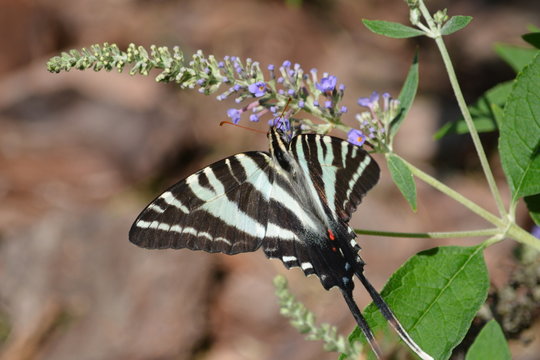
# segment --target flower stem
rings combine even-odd
[[[502,240],[507,237],[511,238],[519,242],[533,247],[540,250],[540,241],[533,236],[528,232],[517,225],[507,217],[501,219],[462,195],[416,167],[400,157],[401,159],[408,167],[414,175],[431,186],[457,201],[472,211],[497,227],[500,235],[495,235],[488,241],[487,246]],[[490,235],[485,233],[479,235]]]
[[[434,38],[441,55],[449,77],[450,82],[459,106],[469,131],[480,161],[485,176],[501,217],[506,217],[507,213],[488,161],[477,131],[460,88],[458,80],[447,50],[442,37],[439,33]],[[423,1],[419,0],[419,7],[430,28],[434,31],[439,31]]]
[[[486,236],[492,236],[500,233],[500,230],[496,228],[492,228],[488,229],[474,230],[466,231],[444,232],[434,232],[416,233],[396,232],[392,232],[373,230],[369,230],[355,229],[356,234],[379,236],[393,237],[412,238],[430,238],[434,239],[455,238],[467,237]]]
[[[431,186],[457,201],[475,213],[499,228],[504,227],[504,222],[500,219],[488,211],[462,195],[428,174],[424,172],[400,157],[400,158],[408,167],[414,175]],[[395,155],[399,157],[396,153]]]
[[[510,223],[510,227],[509,225],[506,232],[506,236],[510,237],[523,244],[528,245],[539,250],[540,250],[540,240],[532,235],[532,234],[528,232],[514,223]]]

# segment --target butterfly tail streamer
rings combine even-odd
[[[363,333],[372,349],[377,358],[378,359],[382,359],[382,353],[380,348],[375,339],[373,334],[361,312],[357,305],[352,296],[352,291],[347,289],[341,289],[343,295],[359,327]]]
[[[361,271],[356,271],[356,274],[381,312],[384,317],[390,324],[401,338],[409,347],[413,351],[423,360],[434,360],[431,356],[422,350],[414,341],[400,323],[387,304]]]

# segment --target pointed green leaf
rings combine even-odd
[[[469,349],[464,360],[483,360],[487,359],[492,360],[511,360],[511,354],[506,339],[500,326],[495,320],[491,320],[484,326]]]
[[[444,35],[448,35],[460,30],[467,26],[472,20],[473,18],[470,16],[464,16],[459,15],[451,17],[446,23],[445,23],[441,29],[441,34]]]
[[[529,64],[538,53],[537,49],[526,48],[513,46],[502,44],[496,44],[495,49],[496,53],[506,62],[513,68],[517,74],[525,65]]]
[[[514,203],[521,197],[540,193],[540,73],[540,56],[536,56],[532,63],[524,68],[517,78],[504,110],[504,118],[500,125],[499,150],[503,167],[512,193],[512,199]]]
[[[540,194],[535,194],[537,195],[526,196],[524,199],[526,204],[529,211],[529,214],[536,225],[540,226]]]
[[[445,136],[455,134],[468,134],[469,130],[467,125],[463,119],[447,123],[444,125],[433,135],[434,139],[440,139]],[[493,118],[489,117],[479,117],[474,119],[475,129],[480,133],[489,132],[497,130],[496,124]]]
[[[503,108],[496,104],[491,104],[491,106],[493,117],[497,125],[497,128],[499,128],[502,126],[500,125],[504,120],[504,112]]]
[[[412,173],[405,163],[397,156],[393,154],[389,154],[387,157],[388,168],[390,172],[392,178],[394,182],[410,205],[412,210],[416,212],[417,206],[417,202],[416,187]]]
[[[392,38],[407,38],[425,35],[423,31],[398,23],[379,20],[371,20],[363,19],[362,21],[365,26],[374,33],[386,36]]]
[[[416,53],[402,88],[399,96],[400,106],[400,111],[396,118],[391,121],[390,128],[390,133],[391,137],[395,136],[402,122],[405,118],[414,100],[418,88],[419,78],[418,53]]]
[[[527,42],[533,46],[538,49],[540,49],[540,32],[532,32],[534,33],[529,33],[525,34],[522,36],[523,40]]]
[[[488,132],[497,130],[498,126],[494,115],[492,106],[497,105],[503,107],[511,91],[513,83],[511,80],[507,82],[501,83],[486,91],[473,105],[469,106],[469,110],[473,119],[473,121],[478,132]],[[464,119],[462,118],[458,120],[444,125],[435,133],[434,138],[438,139],[450,134],[461,134],[470,133]]]
[[[404,327],[421,348],[436,359],[448,359],[454,347],[462,341],[475,315],[486,299],[489,286],[489,280],[481,246],[469,247],[458,247],[453,246],[435,248],[419,253],[410,259],[392,275],[381,294]],[[370,326],[376,334],[380,333],[391,334],[383,317],[372,302],[366,309],[364,314]],[[351,342],[363,339],[362,332],[356,329],[349,338]]]

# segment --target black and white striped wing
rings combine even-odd
[[[134,223],[129,234],[130,241],[139,246],[151,249],[166,248],[200,250],[230,254],[253,251],[259,248],[266,233],[268,206],[265,191],[269,192],[272,184],[271,157],[266,152],[247,152],[235,155],[217,162],[193,174],[174,185],[158,197],[143,210]]]
[[[313,134],[297,135],[290,143],[289,148],[305,173],[309,175],[320,197],[327,205],[334,215],[343,221],[348,222],[365,194],[377,183],[380,171],[378,165],[365,150],[348,142],[338,138]]]

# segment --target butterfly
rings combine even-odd
[[[360,256],[355,231],[347,224],[364,196],[378,181],[380,171],[378,165],[364,149],[336,137],[316,134],[300,134],[293,136],[278,126],[272,126],[268,133],[270,152],[256,151],[240,153],[211,164],[175,184],[152,201],[138,216],[129,233],[130,242],[147,249],[183,248],[230,254],[254,251],[262,247],[267,257],[280,259],[287,268],[298,267],[307,275],[316,274],[325,289],[339,288],[357,323],[377,356],[381,358],[381,352],[367,323],[353,298],[354,276],[358,277],[382,313],[408,346],[422,359],[432,359],[409,336],[382,298],[363,274],[364,262]]]

